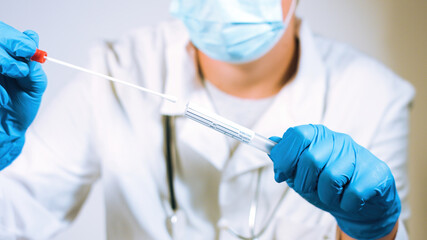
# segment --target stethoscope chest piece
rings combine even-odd
[[[179,209],[175,211],[172,214],[167,217],[166,222],[167,229],[172,239],[177,240],[185,239],[186,222],[187,222],[184,212]]]

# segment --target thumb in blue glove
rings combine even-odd
[[[42,96],[47,86],[47,78],[39,63],[29,61],[36,51],[38,44],[38,35],[32,31],[26,31],[22,33],[8,25],[0,21],[0,32],[2,33],[0,37],[0,141],[0,170],[9,165],[20,153],[24,144],[25,132],[34,119],[40,106]]]
[[[393,176],[387,165],[376,157],[366,149],[355,143],[353,139],[345,134],[334,132],[321,125],[305,125],[288,129],[284,134],[282,139],[278,138],[271,138],[279,143],[272,150],[270,156],[274,164],[275,181],[280,182],[286,181],[291,188],[312,204],[319,208],[332,214],[335,218],[341,230],[351,237],[358,239],[376,239],[387,235],[392,231],[399,217],[401,207]]]

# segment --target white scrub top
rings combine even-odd
[[[46,111],[39,115],[27,134],[25,147],[17,160],[0,174],[0,239],[47,239],[68,225],[75,217],[87,197],[93,183],[101,180],[104,189],[106,210],[106,226],[108,239],[170,239],[165,221],[171,211],[170,206],[165,164],[162,115],[176,116],[176,138],[179,157],[176,164],[175,183],[178,206],[185,214],[184,239],[236,239],[218,226],[226,224],[242,234],[249,235],[248,224],[249,206],[254,194],[257,171],[261,168],[261,191],[256,229],[262,228],[268,215],[287,187],[286,183],[275,183],[272,162],[266,154],[246,145],[240,145],[231,157],[225,136],[185,118],[181,107],[128,87],[93,79],[87,75],[81,75],[53,99]],[[323,124],[332,130],[346,133],[389,165],[394,175],[402,204],[401,220],[409,218],[407,165],[408,109],[414,94],[413,88],[378,62],[344,45],[313,35],[307,25],[302,23],[299,28],[300,54],[298,71],[294,79],[282,89],[264,115],[260,116],[253,129],[264,137],[281,136],[289,127],[304,124]],[[195,70],[193,48],[189,47],[189,38],[181,22],[170,22],[154,27],[138,29],[114,43],[103,44],[93,50],[90,68],[142,86],[176,96],[184,102],[191,101],[214,111],[212,104]],[[290,189],[262,239],[335,239],[336,222],[330,214],[314,207]],[[400,223],[398,239],[406,239],[404,225]]]

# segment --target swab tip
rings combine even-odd
[[[177,103],[178,100],[177,97],[173,96],[166,96],[166,99],[171,102],[173,103]]]

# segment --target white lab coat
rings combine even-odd
[[[47,111],[38,117],[28,133],[23,153],[10,167],[0,174],[0,239],[46,239],[65,227],[76,215],[95,181],[102,181],[106,205],[106,226],[108,239],[170,239],[164,219],[171,213],[165,167],[162,115],[176,115],[176,135],[179,158],[176,169],[176,192],[178,204],[186,216],[185,239],[234,239],[226,232],[217,227],[226,224],[248,235],[249,205],[254,192],[257,170],[262,167],[261,182],[261,197],[258,209],[257,230],[262,227],[267,215],[287,187],[285,183],[277,184],[274,180],[271,160],[266,154],[245,145],[240,145],[231,158],[225,136],[183,117],[183,108],[127,87],[98,80],[92,81],[88,75],[83,75],[72,82],[52,101]],[[345,45],[314,36],[304,23],[300,25],[299,36],[301,47],[298,72],[294,80],[283,88],[265,114],[261,116],[253,129],[263,136],[281,136],[288,127],[309,123],[323,124],[335,131],[347,133],[391,167],[403,205],[401,219],[407,220],[409,213],[407,202],[408,184],[406,169],[408,125],[408,106],[415,92],[411,86],[380,64]],[[213,111],[212,104],[196,74],[189,38],[181,22],[163,23],[157,27],[138,29],[117,42],[98,47],[94,50],[91,68],[142,86],[176,96],[185,102],[190,100]],[[262,239],[335,239],[336,223],[333,217],[311,205],[291,189]],[[401,223],[398,238],[405,239],[406,234]]]

